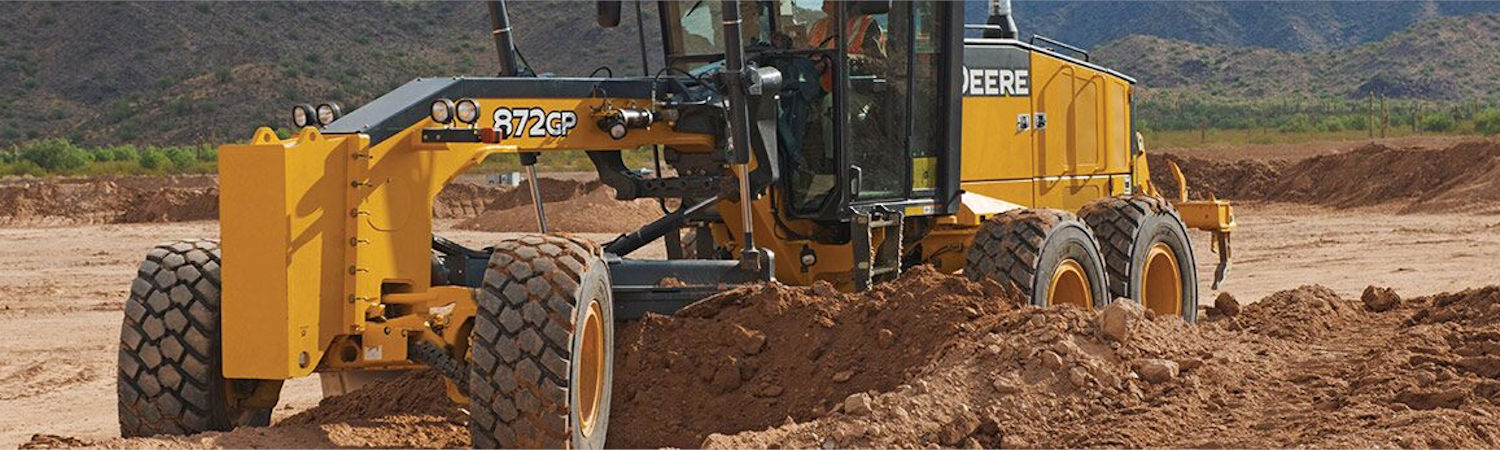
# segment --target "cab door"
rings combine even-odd
[[[843,152],[853,179],[851,201],[856,202],[899,200],[931,196],[937,191],[948,159],[947,95],[952,86],[945,79],[951,46],[949,39],[952,3],[940,1],[911,2],[843,2],[846,28],[842,45],[845,53],[841,103],[844,123]],[[872,9],[870,5],[888,5],[888,8]]]
[[[1031,58],[1033,93],[1032,99],[1035,152],[1035,198],[1038,206],[1068,210],[1074,210],[1090,200],[1105,196],[1109,189],[1110,181],[1104,170],[1106,162],[1103,141],[1103,76],[1095,70],[1040,51],[1034,51]]]

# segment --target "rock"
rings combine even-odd
[[[1361,299],[1364,304],[1366,309],[1373,312],[1382,312],[1391,310],[1400,305],[1401,298],[1390,288],[1385,288],[1373,286],[1368,286],[1362,293]]]
[[[862,416],[869,415],[873,409],[873,405],[872,398],[866,393],[861,392],[850,395],[843,401],[843,408],[844,412],[851,415]]]
[[[754,355],[760,353],[763,349],[767,340],[765,334],[757,330],[751,330],[739,325],[734,325],[735,330],[733,334],[733,341],[738,349],[742,351],[745,355]]]
[[[826,297],[837,297],[841,295],[841,293],[827,281],[820,280],[813,283],[810,290],[816,295]]]
[[[1079,388],[1083,388],[1088,386],[1088,373],[1084,368],[1074,366],[1069,372],[1069,380],[1072,385]]]
[[[845,370],[836,373],[833,375],[832,380],[837,383],[841,383],[846,382],[851,379],[854,373],[852,370]]]
[[[769,385],[759,390],[755,395],[759,397],[773,398],[780,396],[784,392],[784,388],[779,385]]]
[[[895,340],[895,333],[891,330],[883,328],[877,332],[877,344],[882,348],[889,348],[891,344],[893,344]]]
[[[1038,358],[1042,366],[1049,369],[1061,369],[1065,364],[1061,356],[1049,349],[1038,354]]]
[[[1000,448],[1005,449],[1020,449],[1029,447],[1028,443],[1017,435],[1003,435],[1000,441]]]
[[[713,387],[720,393],[724,393],[732,391],[740,387],[741,381],[740,369],[735,359],[730,358],[721,363],[712,376],[710,384]]]
[[[942,444],[949,446],[956,446],[961,443],[973,433],[980,426],[980,421],[972,414],[965,411],[955,415],[953,419],[943,425],[936,436]]]
[[[1135,369],[1142,379],[1153,384],[1166,382],[1175,378],[1179,373],[1179,367],[1177,363],[1171,360],[1159,359],[1144,359],[1136,362]]]
[[[1214,317],[1235,317],[1241,312],[1241,306],[1235,297],[1227,292],[1222,292],[1216,297],[1213,307],[1209,309],[1210,315]]]
[[[896,406],[892,411],[892,414],[899,420],[905,420],[910,417],[910,413],[905,408],[900,406]]]
[[[999,376],[991,383],[997,394],[1006,395],[1013,394],[1021,391],[1022,389],[1019,381],[1009,376]]]
[[[1083,353],[1082,349],[1068,336],[1058,336],[1050,349],[1065,359],[1075,359],[1081,356]]]
[[[1131,331],[1135,324],[1144,317],[1144,309],[1137,303],[1123,298],[1117,299],[1102,311],[1098,316],[1098,327],[1101,334],[1104,338],[1117,342],[1126,343],[1130,337]]]

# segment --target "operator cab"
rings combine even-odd
[[[959,129],[959,82],[961,37],[962,3],[945,1],[859,1],[779,0],[740,3],[746,59],[753,65],[776,67],[783,75],[776,129],[781,179],[773,190],[773,200],[787,217],[829,220],[847,220],[852,209],[879,207],[937,214],[952,213],[956,206]],[[669,67],[697,76],[713,75],[724,67],[723,2],[707,0],[691,2],[660,2],[666,59]]]

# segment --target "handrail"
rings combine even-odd
[[[1034,45],[1036,41],[1041,41],[1045,43],[1054,45],[1062,48],[1082,55],[1085,62],[1091,62],[1091,56],[1089,52],[1080,48],[1072,46],[1056,40],[1039,35],[1033,35],[1030,42]]]

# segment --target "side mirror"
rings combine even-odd
[[[618,26],[621,20],[622,0],[600,0],[596,2],[597,8],[597,21],[601,27],[610,28]]]

